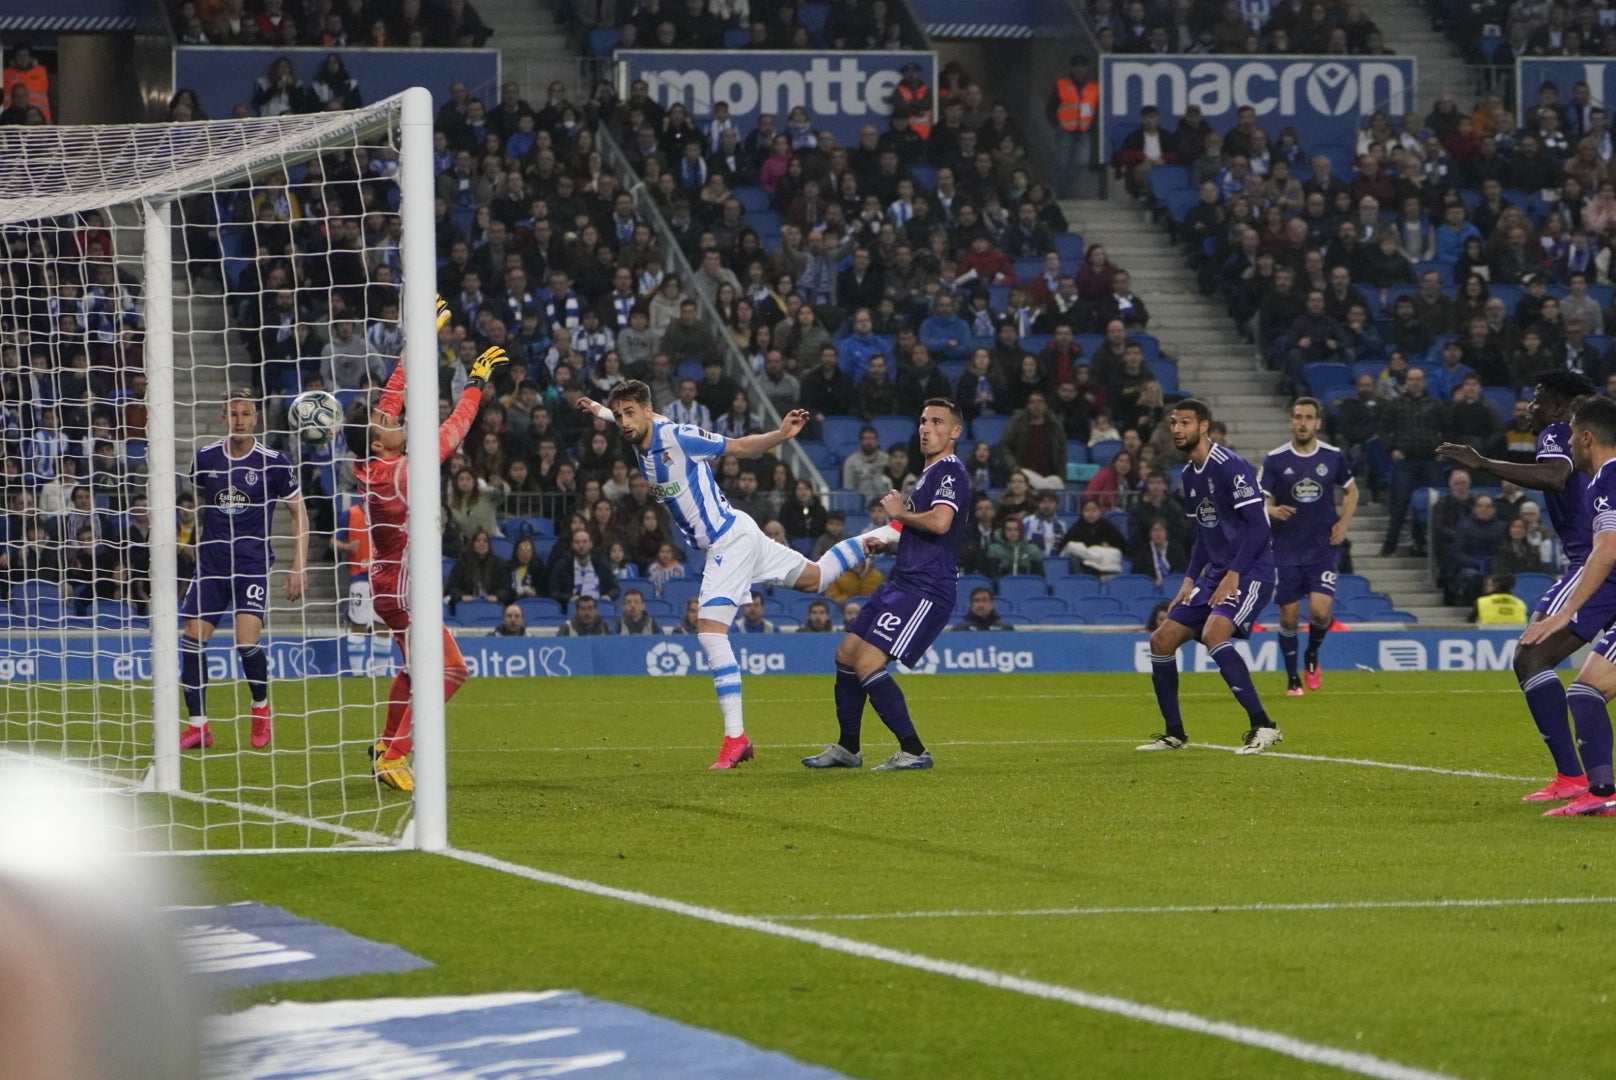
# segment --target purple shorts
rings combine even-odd
[[[1592,641],[1616,620],[1616,586],[1607,582],[1573,615],[1568,628],[1582,641]],[[1574,590],[1581,577],[1583,567],[1576,565],[1567,568],[1566,572],[1547,590],[1534,609],[1534,613],[1546,616],[1555,614]]]
[[[1168,619],[1190,628],[1198,641],[1209,618],[1215,614],[1226,618],[1234,625],[1234,635],[1239,638],[1249,638],[1255,620],[1274,598],[1276,583],[1273,576],[1264,579],[1243,582],[1240,591],[1216,606],[1210,604],[1213,587],[1197,585],[1187,601],[1172,608],[1167,615]]]
[[[1331,555],[1324,559],[1309,563],[1294,565],[1281,565],[1277,567],[1277,586],[1275,600],[1281,606],[1299,602],[1314,593],[1335,596],[1339,551],[1332,551]]]
[[[916,667],[948,623],[952,606],[902,589],[889,582],[883,584],[863,607],[848,630],[856,636],[872,644],[907,667]]]
[[[199,567],[188,588],[179,607],[179,614],[185,619],[196,619],[216,625],[225,614],[230,612],[264,618],[267,606],[268,574],[213,574]]]

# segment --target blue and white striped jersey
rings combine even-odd
[[[638,452],[639,467],[657,499],[665,505],[687,541],[704,551],[715,543],[732,527],[736,514],[719,487],[708,461],[724,454],[727,442],[725,438],[696,426],[659,419],[653,422],[649,448]]]

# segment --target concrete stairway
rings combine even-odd
[[[1201,295],[1181,251],[1169,243],[1162,228],[1151,221],[1148,213],[1115,186],[1110,199],[1069,201],[1061,204],[1072,229],[1083,235],[1087,244],[1103,244],[1112,261],[1130,271],[1135,291],[1144,298],[1151,315],[1150,332],[1159,339],[1163,353],[1178,360],[1180,389],[1207,400],[1214,417],[1228,424],[1231,446],[1255,465],[1270,450],[1290,439],[1286,399],[1278,393],[1278,376],[1265,370],[1252,346],[1243,342],[1219,301]],[[1349,533],[1355,572],[1367,576],[1375,590],[1389,595],[1397,608],[1413,612],[1423,625],[1461,624],[1464,612],[1443,605],[1440,592],[1430,584],[1425,563],[1406,556],[1378,557],[1386,525],[1385,508],[1368,502],[1367,490]]]
[[[1413,55],[1417,60],[1417,87],[1411,107],[1423,121],[1438,97],[1445,93],[1454,95],[1462,111],[1467,114],[1473,106],[1473,81],[1463,59],[1449,38],[1434,28],[1428,8],[1418,3],[1400,3],[1395,0],[1361,0],[1359,7],[1380,27],[1385,45],[1399,55]]]
[[[488,45],[500,50],[502,79],[520,83],[523,97],[537,110],[546,101],[546,86],[551,80],[560,79],[569,87],[569,97],[576,105],[584,102],[590,88],[577,46],[557,24],[552,5],[539,0],[479,0],[478,11],[485,22],[496,30]]]

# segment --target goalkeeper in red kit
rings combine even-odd
[[[400,419],[404,403],[405,372],[402,360],[396,367],[369,421],[369,459],[356,464],[356,474],[369,518],[373,551],[371,576],[375,614],[390,628],[403,653],[404,665],[391,684],[383,736],[371,749],[374,775],[378,781],[402,791],[413,791],[413,775],[407,760],[413,744],[411,738],[408,593],[407,472],[405,457],[405,431]],[[503,350],[494,346],[481,354],[469,369],[469,381],[453,411],[439,429],[439,464],[458,449],[482,407],[483,390],[494,368],[509,361]],[[470,677],[464,658],[448,628],[443,629],[445,698],[446,702]],[[440,297],[437,303],[439,330],[450,320],[451,313]]]

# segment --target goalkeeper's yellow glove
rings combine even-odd
[[[495,346],[486,350],[474,361],[469,370],[469,383],[481,387],[490,377],[495,367],[509,362],[509,357],[502,348]]]
[[[437,328],[440,332],[448,325],[452,318],[452,310],[440,295],[436,300],[436,310]]]

